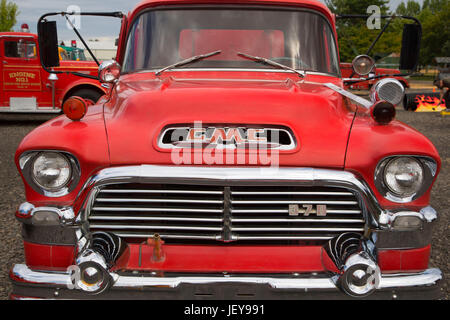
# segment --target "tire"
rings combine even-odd
[[[83,99],[92,101],[93,104],[95,104],[103,94],[96,90],[87,88],[85,89],[81,89],[77,90],[70,94],[67,98],[71,97],[72,96],[77,96],[83,98]]]

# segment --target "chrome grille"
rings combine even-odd
[[[345,232],[363,232],[365,223],[358,199],[353,192],[340,187],[270,186],[235,186],[211,185],[123,183],[103,186],[97,194],[90,209],[89,222],[91,231],[102,230],[112,232],[124,238],[148,238],[157,233],[167,242],[187,243],[211,241],[236,241],[244,243],[254,242],[261,243],[265,242],[277,244],[281,242],[302,243],[306,241],[323,242]],[[307,217],[301,212],[294,217],[289,214],[289,205],[310,206],[314,208]],[[327,216],[317,216],[316,205],[327,205]]]

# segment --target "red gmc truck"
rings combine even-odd
[[[0,81],[0,113],[61,113],[61,108],[64,102],[71,96],[80,96],[94,104],[100,97],[106,93],[106,89],[102,87],[99,81],[94,79],[81,78],[64,72],[76,70],[96,77],[98,73],[98,65],[92,61],[61,61],[60,65],[53,70],[63,72],[55,77],[43,69],[40,63],[40,56],[37,35],[26,32],[1,32],[0,37],[0,73],[2,81]]]
[[[401,102],[405,91],[399,80],[384,78],[373,85],[369,101],[346,91],[340,67],[335,15],[318,0],[145,0],[128,15],[108,14],[122,19],[117,61],[104,61],[99,69],[99,80],[111,85],[111,91],[90,108],[81,96],[66,100],[63,114],[28,133],[17,149],[15,161],[25,186],[26,202],[18,205],[16,216],[23,229],[25,262],[13,266],[9,274],[14,287],[10,298],[101,299],[232,299],[371,298],[386,299],[437,298],[442,277],[441,270],[429,266],[432,228],[439,216],[430,204],[430,191],[442,164],[436,148],[424,135],[395,119],[395,105]],[[57,42],[52,37],[57,30],[50,13],[39,20],[40,34],[46,54],[45,69],[56,65]],[[412,70],[416,64],[421,24],[417,22],[404,27],[403,69]],[[353,69],[362,76],[374,68],[368,56],[361,56],[353,61]]]

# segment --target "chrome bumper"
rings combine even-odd
[[[348,298],[348,296],[341,292],[335,284],[335,278],[315,274],[301,275],[290,275],[275,277],[270,277],[262,275],[246,276],[233,275],[219,276],[193,276],[163,277],[139,275],[122,275],[111,273],[114,283],[107,292],[97,295],[89,295],[75,289],[70,290],[71,276],[68,272],[34,271],[23,264],[16,264],[12,269],[10,275],[15,287],[47,288],[49,295],[41,298],[56,298],[73,297],[75,292],[82,295],[86,298],[102,298],[112,293],[124,290],[124,292],[136,291],[142,293],[154,289],[155,299],[159,299],[157,295],[158,290],[178,292],[185,286],[193,286],[199,288],[210,288],[214,286],[219,289],[231,285],[260,288],[258,290],[272,290],[272,292],[308,293],[315,294],[323,292],[336,294],[336,298]],[[395,299],[401,293],[402,289],[413,290],[436,288],[443,278],[442,273],[439,269],[433,268],[419,273],[407,274],[389,274],[382,275],[377,291],[387,292],[390,297]],[[59,293],[66,292],[66,296]],[[376,297],[376,293],[370,297]],[[21,292],[20,296],[25,297]],[[423,299],[428,298],[423,295]]]

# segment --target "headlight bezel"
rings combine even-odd
[[[81,177],[81,169],[77,158],[69,152],[58,150],[35,150],[24,152],[19,159],[19,166],[26,181],[32,189],[42,195],[49,197],[59,197],[67,195],[75,189]],[[70,165],[71,175],[66,183],[59,188],[45,188],[36,182],[33,173],[33,164],[38,157],[46,153],[56,153],[64,157]]]
[[[396,203],[405,203],[413,201],[421,197],[430,187],[437,173],[437,162],[432,158],[427,156],[409,155],[394,155],[383,158],[378,164],[375,170],[375,175],[374,179],[376,188],[384,198]],[[423,181],[421,187],[414,193],[410,195],[402,197],[401,195],[395,193],[386,185],[385,178],[385,169],[390,162],[400,158],[410,158],[418,162],[422,168],[423,172]]]

